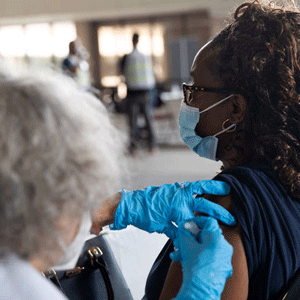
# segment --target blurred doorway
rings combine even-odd
[[[157,23],[137,23],[135,24],[104,26],[99,27],[98,31],[98,35],[100,62],[101,84],[106,87],[113,87],[117,86],[122,82],[122,78],[120,74],[119,65],[121,59],[124,55],[129,53],[133,50],[132,41],[132,37],[134,33],[138,33],[140,37],[138,47],[139,51],[152,57],[154,66],[154,70],[157,81],[163,81],[166,76],[166,72],[163,67],[163,61],[165,53],[164,37],[165,31],[163,24]]]

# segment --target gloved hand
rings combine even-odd
[[[222,207],[214,203],[203,198],[195,198],[193,195],[211,194],[216,195],[227,195],[231,189],[225,182],[210,180],[204,180],[202,181],[188,182],[182,183],[166,184],[162,186],[151,186],[141,190],[130,191],[122,190],[122,199],[116,210],[114,222],[109,228],[117,230],[125,228],[129,225],[133,225],[150,233],[154,232],[163,233],[173,240],[177,237],[177,228],[172,222],[177,224],[181,221],[194,217],[193,212],[195,211],[205,213],[229,225],[235,224],[235,220],[229,212]]]
[[[181,255],[181,261],[183,272],[183,284],[177,296],[174,300],[211,300],[220,299],[227,278],[232,275],[232,269],[231,260],[233,252],[233,247],[226,241],[218,224],[217,220],[210,217],[197,217],[187,221],[193,221],[201,228],[203,228],[197,236],[188,231],[185,227],[186,221],[179,224],[178,238],[174,242],[174,246],[178,248]]]

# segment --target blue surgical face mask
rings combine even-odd
[[[192,107],[187,105],[186,103],[182,102],[179,117],[179,123],[180,133],[181,137],[185,144],[201,157],[209,159],[216,161],[216,155],[218,143],[218,139],[217,136],[231,129],[236,126],[236,124],[232,124],[226,128],[212,136],[208,136],[203,138],[197,135],[195,131],[196,126],[200,119],[200,114],[201,114],[211,109],[227,100],[234,95],[231,95],[227,97],[212,105],[201,112],[200,112],[198,108]]]

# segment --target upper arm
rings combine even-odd
[[[239,226],[233,229],[229,228],[230,227],[221,226],[225,238],[233,247],[232,267],[233,269],[232,276],[227,279],[222,295],[221,300],[233,299],[240,300],[247,299],[248,295],[248,287],[249,283],[247,262],[244,248],[241,237],[241,231]]]
[[[221,225],[220,226],[223,232],[224,237],[233,247],[232,267],[233,269],[232,276],[227,279],[222,295],[221,300],[240,300],[247,299],[248,295],[249,280],[248,273],[248,268],[246,256],[241,236],[242,232],[240,225],[232,227]],[[208,198],[222,206],[232,213],[232,204],[231,195],[225,197],[209,196]]]
[[[241,235],[242,231],[240,225],[232,227],[221,225],[220,226],[223,232],[225,238],[233,247],[232,265],[233,271],[231,277],[227,279],[221,298],[223,300],[246,300],[248,296],[248,292],[249,282],[247,261],[245,251],[243,244]],[[214,196],[209,195],[207,198],[212,201],[217,203],[225,208],[232,213],[232,201],[230,195],[224,197]]]
[[[241,230],[240,226],[232,227],[225,226],[221,226],[225,238],[233,247],[233,253],[232,262],[233,272],[231,277],[227,279],[221,298],[223,300],[246,300],[248,296],[248,289],[249,283],[247,262],[244,248],[241,237]],[[173,299],[177,294],[180,288],[182,279],[181,267],[179,263],[175,263],[173,262],[170,267],[169,271],[167,275],[160,299],[161,300]],[[219,198],[218,197],[216,202],[230,211],[231,211],[231,199],[230,195],[225,197]],[[180,281],[180,284],[177,282]]]

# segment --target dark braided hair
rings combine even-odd
[[[245,130],[249,144],[253,146],[254,154],[266,158],[270,163],[281,181],[296,198],[300,199],[300,14],[296,8],[275,7],[273,2],[256,1],[241,4],[234,13],[232,21],[215,37],[211,44],[217,55],[211,67],[214,74],[223,82],[225,87],[243,95],[246,99],[248,104],[248,111],[244,125]]]

